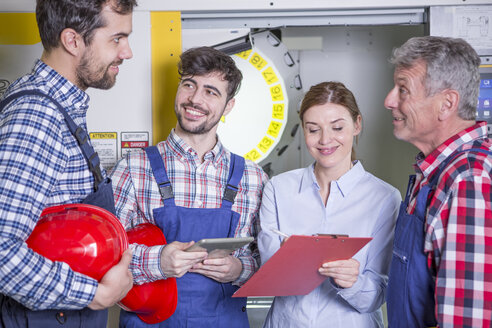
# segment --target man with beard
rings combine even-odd
[[[255,242],[238,250],[231,255],[220,258],[207,258],[207,252],[185,252],[194,242],[203,238],[257,236],[259,223],[257,219],[262,189],[268,178],[258,165],[233,154],[223,147],[216,133],[220,119],[232,110],[242,75],[231,58],[223,53],[210,47],[191,48],[183,53],[179,65],[180,82],[175,99],[175,111],[178,121],[167,140],[147,149],[130,153],[117,164],[112,175],[117,215],[126,228],[147,222],[156,224],[163,232],[169,244],[157,246],[132,245],[133,257],[131,266],[135,283],[139,284],[176,276],[178,288],[178,303],[175,313],[156,327],[249,327],[244,298],[231,298],[232,294],[256,271],[259,265],[259,253]],[[147,327],[144,323],[133,313],[121,311],[120,327]]]
[[[132,12],[136,0],[37,0],[36,17],[44,50],[40,60],[36,62],[32,72],[11,84],[0,104],[0,301],[1,308],[0,327],[54,327],[64,324],[74,327],[105,327],[107,323],[107,308],[119,301],[132,288],[132,276],[128,269],[132,253],[127,250],[119,263],[109,270],[99,282],[85,275],[75,272],[65,263],[51,261],[28,248],[25,242],[32,232],[44,208],[60,204],[85,203],[99,206],[114,212],[114,202],[111,183],[90,143],[86,130],[86,114],[89,98],[85,91],[89,87],[108,89],[114,85],[119,64],[133,56],[127,39],[132,30]]]

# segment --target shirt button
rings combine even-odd
[[[196,208],[201,208],[203,204],[203,202],[199,200],[197,201],[195,201],[194,206]]]

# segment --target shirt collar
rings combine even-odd
[[[34,74],[43,78],[47,82],[49,95],[56,99],[68,112],[73,111],[81,111],[81,114],[85,114],[87,110],[90,98],[88,94],[79,88],[42,61],[38,59],[33,69]]]
[[[416,158],[416,163],[414,166],[416,173],[422,173],[426,178],[451,154],[465,144],[477,139],[487,137],[487,122],[478,122],[472,126],[461,131],[457,134],[448,139],[434,150],[426,157],[421,151]]]
[[[361,161],[355,161],[353,167],[347,172],[337,180],[332,181],[332,186],[336,186],[338,191],[340,191],[342,198],[346,196],[354,189],[365,174],[365,170],[360,162]],[[303,174],[298,192],[301,193],[309,190],[309,188],[314,188],[318,191],[320,188],[316,180],[316,177],[314,173],[314,168],[315,162],[305,169]]]
[[[168,137],[166,142],[169,147],[178,157],[199,162],[200,159],[198,157],[197,152],[180,137],[176,134],[175,129],[173,129]],[[218,136],[217,137],[217,142],[213,148],[205,153],[204,157],[204,161],[210,161],[216,167],[225,155],[226,151]]]

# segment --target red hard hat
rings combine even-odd
[[[175,311],[177,304],[177,287],[175,278],[168,278],[163,280],[159,280],[141,285],[134,285],[127,295],[118,304],[124,309],[128,311],[135,312],[140,319],[146,323],[153,324],[161,322],[169,318]],[[137,226],[131,230],[127,231],[129,243],[133,243],[142,244],[148,246],[162,245],[166,244],[166,240],[161,230],[155,225],[149,223],[145,223]]]
[[[116,217],[108,211],[96,206],[84,204],[66,204],[47,208],[43,211],[37,224],[26,242],[29,248],[53,261],[67,262],[74,271],[82,273],[99,281],[110,268],[119,262],[123,253],[128,247],[128,239],[124,228]]]

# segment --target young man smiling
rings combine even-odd
[[[185,252],[186,248],[202,238],[257,236],[259,223],[257,219],[262,189],[267,177],[258,165],[233,154],[224,148],[216,133],[220,118],[231,111],[235,102],[234,98],[242,77],[232,58],[211,47],[191,48],[183,53],[179,65],[180,81],[175,100],[175,111],[178,122],[168,139],[144,150],[132,152],[118,163],[112,174],[117,214],[124,226],[128,228],[141,223],[148,222],[156,224],[163,232],[169,244],[151,247],[132,245],[134,253],[132,265],[134,279],[137,284],[177,276],[178,294],[178,304],[175,313],[156,327],[249,327],[244,298],[231,298],[232,293],[256,271],[259,265],[259,257],[256,241],[228,256],[208,259],[206,252]],[[120,327],[147,327],[144,323],[133,313],[121,311]]]
[[[132,253],[127,251],[120,262],[106,273],[100,282],[74,271],[65,263],[51,261],[28,248],[25,242],[33,230],[44,208],[60,204],[85,203],[99,206],[114,212],[114,203],[110,181],[101,167],[87,137],[86,119],[89,97],[84,91],[90,87],[108,89],[115,84],[118,67],[124,60],[133,56],[127,39],[132,30],[132,12],[136,0],[38,0],[36,8],[37,21],[44,50],[40,60],[36,61],[32,72],[12,83],[0,104],[0,281],[1,325],[8,327],[54,327],[65,324],[71,327],[105,327],[107,322],[107,308],[119,301],[132,288],[132,276],[128,269]]]

